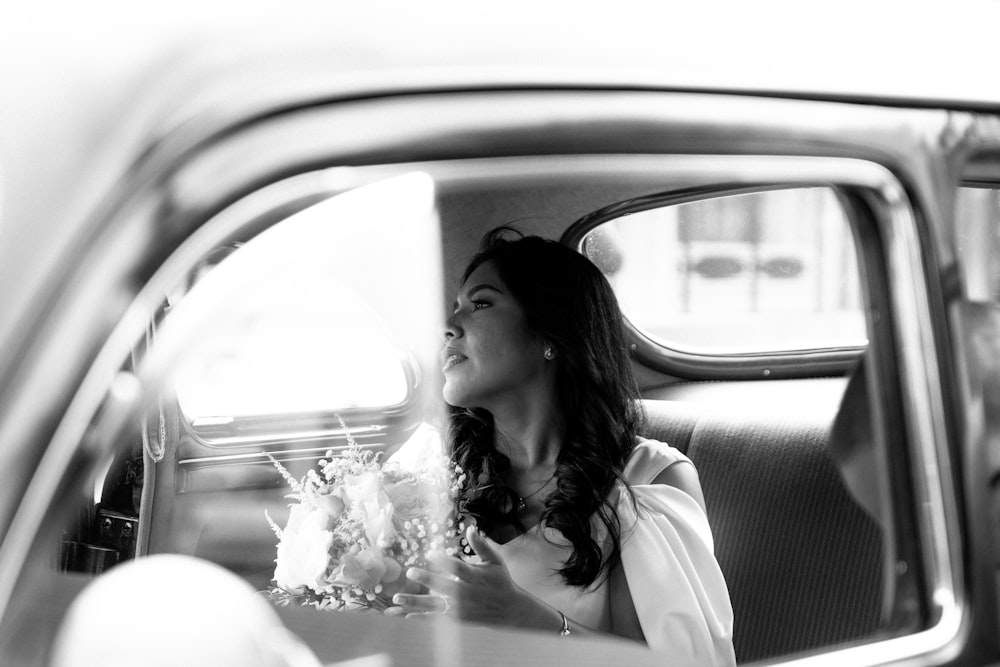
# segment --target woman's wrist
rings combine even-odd
[[[573,633],[573,628],[569,619],[559,610],[528,594],[526,594],[531,608],[521,615],[521,626],[548,633],[553,632],[561,636],[567,636]]]

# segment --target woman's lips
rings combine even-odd
[[[451,353],[446,356],[444,362],[442,371],[446,371],[459,364],[467,360],[466,356],[456,353]]]

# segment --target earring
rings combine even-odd
[[[550,346],[546,346],[545,350],[544,351],[544,358],[547,360],[552,360],[555,356],[554,352]]]

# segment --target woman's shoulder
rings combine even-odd
[[[436,427],[426,422],[421,422],[407,441],[388,457],[387,463],[398,466],[404,470],[413,471],[430,468],[447,466],[448,460],[440,430]]]
[[[638,438],[635,446],[626,464],[623,475],[629,485],[649,484],[666,469],[678,462],[685,462],[690,463],[690,459],[677,449],[663,442],[650,439]]]

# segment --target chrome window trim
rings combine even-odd
[[[348,450],[349,445],[336,445],[336,446],[290,449],[251,453],[240,453],[228,455],[190,457],[178,459],[177,464],[181,466],[209,466],[215,464],[226,464],[238,462],[251,463],[270,463],[271,457],[279,461],[324,458],[328,452],[339,452]],[[381,443],[371,443],[367,444],[359,444],[360,449],[377,451],[382,447]]]
[[[265,436],[250,435],[246,436],[224,436],[209,438],[204,438],[192,433],[189,428],[186,435],[196,441],[199,446],[206,448],[229,450],[245,446],[265,447],[278,443],[310,441],[344,437],[345,433],[350,433],[357,438],[378,436],[387,430],[387,426],[374,424],[353,427],[348,431],[341,429],[316,429],[301,431],[289,431],[270,433]],[[337,449],[340,445],[333,445],[314,449]],[[218,455],[224,459],[230,455]]]
[[[877,219],[885,237],[891,299],[899,351],[908,444],[914,459],[918,515],[933,599],[941,614],[933,626],[918,633],[776,662],[789,665],[875,665],[944,653],[959,635],[964,617],[960,545],[955,497],[950,477],[940,380],[926,285],[912,277],[924,275],[915,219],[903,187],[889,170],[873,162],[853,158],[743,155],[735,156],[646,156],[636,161],[693,179],[749,185],[824,184],[863,188],[877,198]],[[276,198],[291,202],[339,189],[341,172],[328,170],[295,176],[258,190],[235,203],[187,238],[144,286],[99,353],[59,425],[0,548],[0,620],[5,611],[35,535],[62,478],[64,464],[84,442],[82,435],[107,394],[124,353],[143,334],[149,318],[167,291],[208,250],[267,213]],[[135,406],[134,378],[118,375],[123,392],[119,410],[107,410],[100,427],[114,430]],[[565,169],[562,158],[503,158],[511,162],[524,161],[536,169]],[[144,194],[151,201],[166,194],[155,189]],[[607,163],[610,155],[592,156],[595,165]],[[391,165],[391,170],[408,170],[417,165]],[[151,215],[152,206],[143,207],[138,215]],[[496,163],[496,158],[471,162]],[[572,156],[575,162],[588,156]]]

